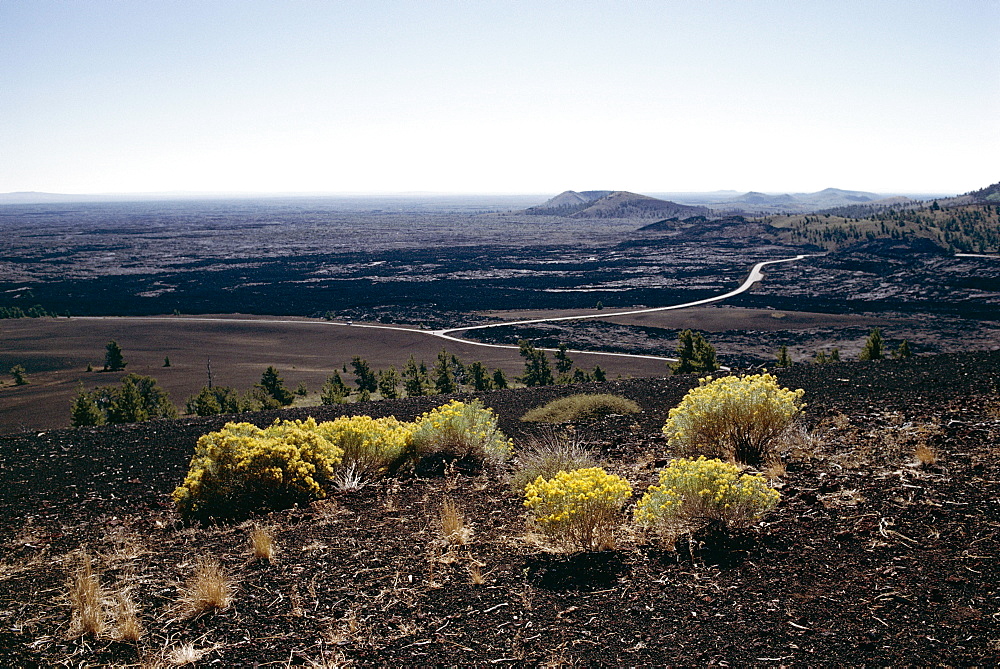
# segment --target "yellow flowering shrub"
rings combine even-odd
[[[313,418],[303,421],[277,421],[265,430],[248,423],[227,423],[222,430],[206,434],[199,438],[185,481],[171,494],[182,516],[190,518],[226,518],[243,516],[254,510],[272,510],[325,497],[324,486],[330,482],[336,467],[342,459],[342,449],[321,435]]]
[[[632,493],[631,485],[620,477],[607,473],[603,468],[593,467],[569,471],[560,471],[552,478],[547,480],[540,476],[533,482],[525,486],[525,505],[531,512],[536,523],[543,533],[556,540],[584,550],[590,550],[613,545],[613,532],[619,518],[622,507]]]
[[[320,423],[318,429],[319,434],[341,449],[343,453],[341,467],[352,468],[356,474],[364,478],[376,477],[398,466],[406,456],[415,424],[400,421],[393,417],[375,418],[365,415],[344,417]]]
[[[411,441],[412,452],[419,468],[429,469],[442,462],[459,460],[469,464],[499,464],[511,458],[514,443],[499,430],[496,415],[478,400],[466,403],[454,399],[448,403],[423,414],[416,422]]]
[[[636,523],[655,532],[668,539],[716,520],[730,528],[746,527],[758,520],[778,503],[780,496],[760,475],[741,474],[736,465],[700,456],[696,459],[682,458],[675,460],[659,474],[659,485],[651,486],[636,505],[634,516]]]
[[[713,380],[711,376],[701,379],[698,386],[687,393],[679,405],[671,410],[663,431],[672,445],[687,455],[702,454],[730,461],[756,465],[763,464],[773,457],[773,442],[789,427],[805,405],[801,401],[804,390],[790,390],[779,386],[775,377],[767,373],[743,376],[728,376]]]

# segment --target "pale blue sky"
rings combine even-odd
[[[174,191],[357,192],[556,192],[567,189],[812,191],[830,186],[884,192],[962,192],[1000,181],[1000,4],[997,0],[797,1],[509,2],[186,1],[0,0],[0,192],[27,190],[76,193]]]

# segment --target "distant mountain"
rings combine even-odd
[[[587,191],[579,193],[572,191],[567,191],[538,206],[527,209],[524,213],[538,215],[553,215],[584,219],[595,218],[689,218],[695,216],[708,216],[711,212],[707,207],[682,205],[677,203],[625,191]]]
[[[587,208],[593,202],[614,192],[615,191],[588,191],[578,192],[569,190],[562,193],[537,206],[525,210],[526,214],[567,216]]]
[[[828,188],[815,193],[805,193],[793,194],[797,201],[814,206],[819,209],[850,204],[861,204],[875,201],[883,198],[883,196],[875,193],[859,191],[851,191],[834,188]]]
[[[1000,203],[1000,182],[998,182],[982,189],[968,193],[967,195],[973,198],[978,203]]]
[[[734,204],[763,205],[779,207],[795,203],[796,199],[792,196],[788,194],[769,195],[764,193],[752,191],[726,201]]]

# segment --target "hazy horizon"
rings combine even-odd
[[[622,188],[640,193],[734,192],[809,193],[832,187],[887,193],[964,193],[993,183],[1000,132],[1000,4],[989,0],[777,3],[760,0],[695,3],[674,1],[491,3],[380,1],[179,0],[167,3],[123,3],[112,0],[9,0],[0,3],[0,88],[1,193],[34,192],[85,195],[178,193],[299,194],[553,194],[567,190]]]

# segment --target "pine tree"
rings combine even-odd
[[[911,348],[906,339],[904,339],[899,346],[894,352],[893,357],[899,359],[903,359],[910,358],[912,355]]]
[[[105,356],[104,371],[122,371],[128,364],[124,361],[122,349],[113,339],[107,343]]]
[[[93,396],[85,391],[81,385],[71,405],[71,425],[74,427],[103,425],[106,421],[105,416],[98,406]]]
[[[454,393],[457,389],[451,361],[446,351],[443,348],[437,357],[437,362],[434,367],[434,386],[438,394],[445,394]]]
[[[869,361],[882,360],[884,357],[884,342],[879,328],[874,328],[870,333],[858,358],[863,361]]]
[[[345,403],[350,392],[340,375],[339,371],[335,370],[333,374],[327,380],[321,390],[320,400],[322,405],[332,405]]]
[[[377,391],[377,378],[375,373],[371,368],[368,361],[356,355],[352,360],[351,365],[356,378],[355,382],[359,391],[366,391],[370,393]]]
[[[790,356],[788,352],[787,346],[783,345],[779,348],[777,355],[777,361],[776,365],[779,367],[789,367],[793,364]]]
[[[596,365],[592,371],[592,377],[595,382],[605,382],[607,379],[605,371],[598,365]]]
[[[279,406],[286,406],[292,404],[294,398],[292,394],[284,385],[283,380],[275,367],[269,366],[262,375],[260,385],[266,394],[272,398]]]
[[[545,352],[536,348],[526,340],[521,340],[519,344],[520,354],[525,360],[525,372],[518,378],[523,384],[529,387],[551,385],[555,382]]]
[[[718,368],[715,349],[700,333],[686,329],[679,334],[678,343],[675,349],[678,360],[670,366],[674,374],[712,371]]]
[[[494,370],[493,377],[493,386],[497,389],[507,389],[509,385],[508,381],[502,369],[498,368]]]
[[[9,369],[9,373],[13,376],[15,385],[20,386],[28,385],[29,381],[27,380],[25,368],[21,365],[15,365]]]
[[[427,367],[422,360],[418,365],[412,354],[407,362],[402,374],[403,385],[407,395],[411,397],[416,396],[423,396],[429,394],[430,385]]]
[[[469,365],[468,371],[474,390],[481,391],[489,390],[493,388],[493,383],[490,377],[489,372],[485,365],[482,362],[476,361]]]
[[[568,346],[564,343],[560,343],[558,347],[558,351],[554,354],[556,371],[560,376],[567,375],[572,371],[573,365],[573,361],[568,355]]]
[[[390,366],[387,370],[380,371],[378,377],[378,385],[379,391],[384,399],[396,399],[399,395],[398,391],[400,378],[394,366]]]

